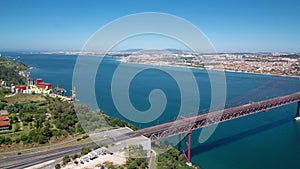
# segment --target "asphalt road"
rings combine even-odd
[[[154,169],[155,167],[156,155],[155,151],[152,150],[151,153],[149,165],[149,169]]]
[[[20,169],[32,166],[41,163],[48,161],[53,160],[61,159],[63,156],[78,153],[81,151],[82,147],[89,147],[94,148],[97,144],[93,142],[92,142],[90,143],[89,143],[78,145],[54,149],[46,151],[27,154],[15,156],[10,157],[0,158],[0,168],[7,169]]]
[[[107,145],[121,141],[138,136],[141,136],[134,132],[126,132],[122,131],[111,135],[105,139],[97,141],[97,143],[93,142],[86,143],[78,145],[70,146],[59,148],[38,152],[27,154],[20,155],[1,158],[0,159],[0,168],[3,169],[21,169],[52,160],[60,161],[65,155],[70,155],[78,153],[80,153],[82,148],[84,147],[88,147],[93,148],[98,145],[102,144]]]

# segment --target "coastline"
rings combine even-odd
[[[265,73],[260,73],[248,71],[238,71],[226,69],[222,70],[223,69],[206,69],[201,67],[197,67],[185,65],[166,64],[152,63],[146,63],[130,62],[124,61],[123,58],[117,57],[113,57],[109,55],[104,56],[100,54],[94,54],[86,55],[88,54],[84,54],[82,55],[93,56],[105,57],[109,56],[123,63],[127,63],[141,65],[158,66],[162,66],[171,67],[196,69],[205,70],[209,71],[210,70],[215,71],[219,71],[235,73],[242,73],[258,75],[278,76],[283,77],[296,78],[300,78],[300,76],[290,75],[279,74]],[[78,55],[78,52],[72,52],[68,53],[62,52],[37,52],[32,54],[39,54],[52,55],[50,54],[57,55]],[[34,69],[34,67],[30,67],[27,65],[25,65],[29,67],[28,70],[30,70]],[[21,63],[25,64],[22,62],[21,62]],[[26,53],[25,51],[24,53]]]
[[[225,69],[224,70],[220,69],[207,69],[199,67],[187,66],[183,65],[179,65],[163,64],[159,64],[143,63],[131,62],[127,62],[121,59],[116,59],[119,61],[123,63],[135,64],[140,65],[145,65],[152,66],[165,67],[182,68],[197,69],[201,70],[214,71],[218,71],[234,73],[241,73],[257,75],[277,76],[281,77],[296,78],[300,78],[300,76],[286,75],[275,74],[267,73],[259,73],[247,71],[237,71]]]

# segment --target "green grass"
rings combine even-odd
[[[154,168],[154,169],[158,169],[158,160],[157,156],[159,155],[156,155],[155,163]]]
[[[0,136],[9,136],[14,133],[13,131],[15,130],[16,126],[16,124],[11,124],[11,129],[10,130],[6,130],[0,131]]]
[[[11,132],[12,134],[12,130],[4,130],[0,131],[0,136],[6,136],[10,134]]]
[[[17,102],[33,101],[46,101],[46,99],[41,95],[25,94],[17,94],[15,95],[10,97],[4,98],[7,100],[8,104],[11,104]]]
[[[12,60],[4,58],[1,58],[0,56],[0,66],[3,66],[7,68],[11,68],[15,70],[21,71],[25,71],[28,70],[29,67],[22,63]]]
[[[24,126],[22,131],[19,131],[13,132],[16,126],[16,124],[12,124],[12,128],[13,129],[9,130],[0,131],[0,136],[4,136],[8,137],[7,136],[12,138],[13,139],[19,137],[23,134],[27,134],[30,132],[30,128],[29,125],[25,126]]]
[[[28,125],[24,126],[23,127],[23,133],[27,133],[26,134],[30,132],[30,126]]]

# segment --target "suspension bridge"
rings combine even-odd
[[[191,137],[192,131],[223,122],[244,117],[245,116],[251,115],[256,113],[265,112],[271,109],[286,105],[293,103],[298,102],[296,112],[295,119],[300,120],[300,90],[298,92],[291,94],[264,100],[256,102],[253,102],[233,107],[224,109],[225,110],[220,110],[213,112],[201,114],[185,118],[180,118],[174,121],[165,123],[150,127],[141,129],[134,132],[129,135],[134,136],[142,135],[146,137],[150,138],[151,142],[154,142],[159,140],[165,138],[177,135],[186,134],[188,138],[188,142],[187,143],[188,147],[188,151],[187,156],[188,163],[191,163],[191,153],[190,155],[191,147]]]

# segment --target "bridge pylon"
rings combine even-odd
[[[191,137],[192,131],[191,128],[188,132],[188,140],[187,144],[188,148],[188,154],[187,165],[192,166],[191,161]]]
[[[300,116],[300,101],[298,101],[296,114],[296,118],[299,118]]]

